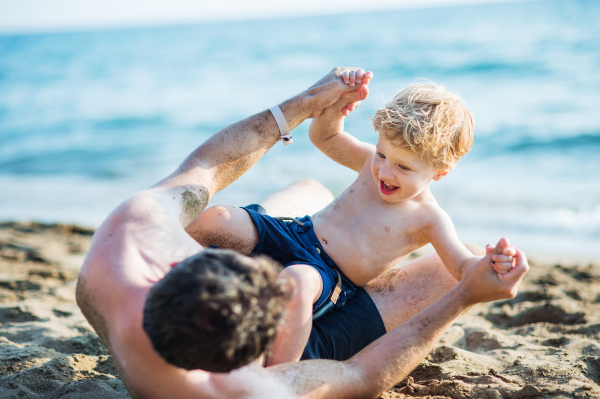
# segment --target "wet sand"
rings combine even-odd
[[[430,354],[409,377],[382,395],[382,398],[428,397],[433,398],[600,398],[600,265],[554,264],[545,260],[544,265],[531,260],[532,268],[521,287],[519,295],[511,300],[479,305],[460,318]],[[128,394],[120,380],[108,353],[75,304],[75,286],[77,274],[94,231],[76,226],[29,223],[2,223],[0,227],[0,398],[129,398]]]

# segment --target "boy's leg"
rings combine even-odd
[[[330,203],[334,198],[331,192],[316,180],[310,179],[303,179],[295,182],[281,190],[274,192],[259,202],[260,205],[264,207],[269,215],[277,217],[281,216],[288,217],[295,217],[307,215],[312,215],[320,210]]]
[[[301,356],[310,334],[312,326],[313,305],[321,296],[323,289],[323,282],[319,273],[314,267],[306,265],[292,265],[285,268],[281,273],[281,277],[289,278],[295,282],[296,288],[294,294],[287,305],[284,323],[279,328],[274,344],[267,357],[266,366],[298,361]]]
[[[458,283],[445,267],[438,254],[433,252],[400,267],[396,267],[367,284],[365,288],[379,311],[388,332],[392,329],[408,320],[429,306],[451,289]],[[474,255],[485,256],[485,250],[477,245],[464,244]]]
[[[207,209],[193,221],[189,224],[186,230],[194,239],[204,246],[213,244],[223,248],[234,249],[244,254],[250,254],[258,240],[258,234],[256,228],[247,212],[240,208],[229,206],[215,206]],[[330,191],[317,181],[312,179],[299,180],[284,188],[271,194],[259,202],[271,216],[284,216],[293,217],[314,214],[331,202],[334,198]]]
[[[247,211],[241,208],[219,205],[208,208],[189,225],[186,230],[197,242],[206,247],[212,244],[222,248],[232,249],[246,255],[250,254],[258,242],[258,231]]]

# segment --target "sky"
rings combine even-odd
[[[71,30],[113,28],[202,22],[209,21],[285,17],[364,12],[471,4],[494,3],[519,0],[345,0],[306,0],[300,1],[277,0],[98,0],[0,0],[0,33],[42,32]]]

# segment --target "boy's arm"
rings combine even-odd
[[[326,155],[336,162],[358,172],[361,170],[364,164],[374,152],[374,148],[371,144],[363,143],[344,131],[344,122],[345,116],[356,106],[347,106],[351,103],[357,103],[365,99],[368,95],[368,89],[367,85],[370,80],[370,76],[366,76],[362,83],[360,88],[356,91],[344,94],[336,103],[325,109],[319,117],[313,120],[309,129],[309,136],[313,144]]]
[[[431,218],[426,228],[427,235],[432,245],[448,270],[457,281],[461,281],[465,271],[481,258],[472,254],[459,239],[451,219],[445,211],[438,207],[434,210],[428,212]],[[493,268],[500,273],[500,269],[510,270],[513,265],[513,257],[515,253],[515,249],[511,247],[508,239],[504,238],[499,241],[498,245],[502,247],[503,254],[494,254],[492,260]]]

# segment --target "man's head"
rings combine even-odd
[[[226,372],[248,364],[271,347],[288,298],[290,287],[289,283],[277,279],[280,268],[275,262],[265,257],[250,258],[229,250],[208,249],[185,260],[172,269],[149,293],[145,305],[143,326],[157,352],[171,364],[190,370],[195,369],[217,372]]]
[[[470,151],[473,141],[473,117],[460,97],[447,91],[444,87],[433,84],[417,84],[413,83],[401,92],[382,109],[375,113],[373,124],[379,135],[376,154],[372,163],[372,172],[379,185],[383,200],[393,202],[415,197],[433,180],[441,180],[460,158]]]

